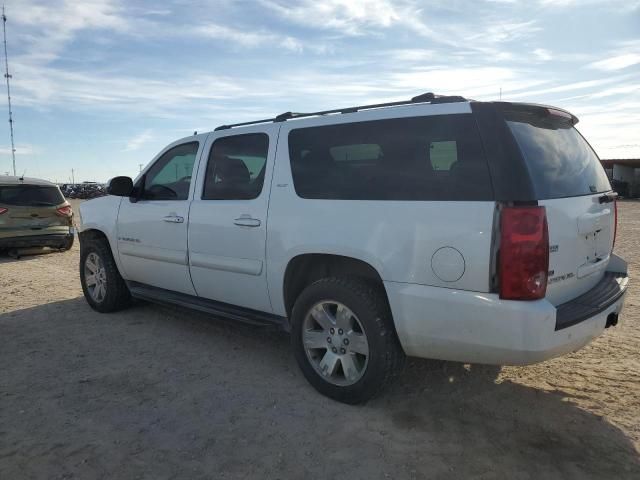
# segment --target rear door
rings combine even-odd
[[[208,299],[266,312],[272,311],[267,287],[265,246],[267,227],[267,210],[279,124],[242,128],[242,134],[230,129],[211,135],[207,143],[192,204],[189,219],[189,253],[191,277],[198,295]]]
[[[507,124],[521,151],[533,185],[534,193],[539,205],[546,207],[549,230],[550,253],[547,298],[554,306],[572,299],[594,287],[604,275],[613,247],[615,228],[615,204],[607,193],[611,192],[611,186],[596,154],[586,141],[574,127],[570,116],[564,112],[538,107],[530,109],[520,108],[504,111]]]

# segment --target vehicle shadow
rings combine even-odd
[[[572,403],[570,395],[560,390],[547,391],[499,378],[501,367],[411,359],[402,377],[388,394],[370,403],[371,407],[381,411],[392,410],[392,425],[417,441],[424,435],[437,436],[437,442],[464,450],[466,459],[452,463],[458,478],[478,476],[482,472],[497,474],[497,478],[512,478],[517,475],[526,478],[640,478],[640,455],[631,439],[604,417],[584,410]]]
[[[317,394],[300,374],[290,352],[288,334],[219,321],[200,313],[139,303],[120,313],[101,315],[91,310],[81,298],[0,314],[0,364],[11,365],[0,380],[0,477],[43,476],[180,478],[204,478],[212,475],[248,478],[505,478],[640,478],[640,460],[631,438],[605,418],[577,407],[561,390],[552,393],[499,378],[500,368],[411,359],[399,381],[387,392],[363,406],[346,406]]]
[[[39,248],[33,247],[35,248],[21,249],[0,249],[0,264],[10,263],[18,261],[28,261],[46,255],[57,253],[65,253],[57,249],[53,249],[46,247]]]

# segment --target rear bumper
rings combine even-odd
[[[580,323],[593,317],[606,310],[625,295],[629,279],[626,273],[620,272],[606,272],[601,281],[589,291],[574,299],[557,307],[556,316],[556,330],[561,330]]]
[[[401,343],[407,355],[428,358],[475,363],[506,365],[519,365],[535,363],[571,352],[579,349],[601,334],[607,325],[607,316],[622,312],[627,282],[626,274],[623,281],[618,274],[620,282],[624,287],[595,308],[593,303],[583,301],[590,292],[573,301],[589,305],[589,313],[566,327],[556,328],[558,318],[562,318],[562,305],[557,308],[545,299],[534,301],[502,301],[497,294],[479,293],[419,285],[385,282],[397,332]],[[589,298],[601,298],[595,295]],[[611,281],[605,277],[604,282]]]
[[[42,247],[47,247],[60,248],[66,244],[73,236],[72,232],[67,234],[53,234],[0,238],[0,248],[19,248]]]

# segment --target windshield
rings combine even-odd
[[[56,206],[64,203],[64,199],[58,187],[50,186],[22,185],[13,185],[9,186],[0,186],[0,205],[25,206]]]
[[[609,181],[597,156],[589,145],[571,123],[565,120],[555,119],[549,116],[543,117],[536,113],[518,111],[520,112],[505,112],[507,123],[516,140],[528,167],[538,199],[546,199],[588,195],[611,190]]]

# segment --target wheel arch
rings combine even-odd
[[[102,240],[106,241],[112,251],[112,255],[116,258],[115,251],[107,233],[97,228],[88,228],[78,232],[78,236],[80,243],[80,248],[82,248],[82,245],[90,241]]]
[[[110,235],[101,229],[91,226],[77,233],[80,243],[80,249],[83,250],[83,245],[90,241],[100,240],[104,240],[109,247],[110,250],[120,274],[124,277],[124,273],[116,247],[113,243]]]
[[[334,276],[351,276],[364,279],[379,286],[384,294],[388,305],[388,300],[381,273],[370,263],[357,257],[325,253],[304,253],[295,256],[290,259],[285,269],[282,286],[282,292],[286,315],[290,318],[294,303],[298,296],[306,287],[319,279]]]
[[[103,238],[108,240],[108,236],[102,231],[96,228],[90,228],[79,232],[78,234],[80,241],[87,241],[100,238]]]

